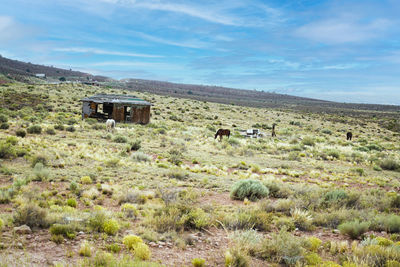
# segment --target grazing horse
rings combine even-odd
[[[222,140],[222,136],[224,135],[228,137],[229,139],[230,134],[230,130],[228,129],[220,129],[216,132],[215,136],[215,140],[218,136],[220,136],[220,140]]]
[[[272,126],[272,137],[276,137],[275,126],[276,126],[275,122]]]
[[[115,120],[111,119],[107,119],[106,123],[106,127],[107,131],[113,131],[115,127]]]
[[[347,136],[346,134],[347,138],[347,140],[351,140],[350,141],[352,140],[352,135],[353,137],[352,132],[347,132]]]

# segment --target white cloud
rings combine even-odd
[[[32,31],[29,31],[17,23],[12,17],[8,16],[1,16],[0,14],[0,42],[4,42],[3,43],[11,41],[18,39],[23,38],[32,33]]]
[[[367,23],[358,22],[351,18],[341,17],[338,18],[314,22],[302,26],[295,31],[295,35],[317,42],[329,44],[335,44],[361,42],[366,41],[377,37],[384,32],[391,24],[389,20],[385,19],[376,19]]]
[[[183,67],[182,66],[175,64],[166,63],[158,62],[141,62],[135,61],[137,62],[129,61],[103,61],[105,62],[100,62],[87,64],[87,66],[98,67],[111,66],[124,67],[128,67],[149,68],[170,69],[180,69]]]
[[[197,48],[197,49],[201,48],[205,48],[209,46],[209,44],[201,41],[196,40],[182,41],[175,41],[166,39],[151,35],[140,32],[131,32],[134,34],[142,38],[153,42],[165,44],[175,46],[191,48]]]
[[[62,52],[83,53],[88,53],[104,55],[124,56],[131,57],[136,57],[155,58],[159,58],[164,56],[156,55],[155,55],[136,53],[123,52],[115,51],[111,51],[93,48],[73,47],[70,48],[54,48],[53,50],[58,52]]]

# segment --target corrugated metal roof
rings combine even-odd
[[[99,94],[81,99],[81,101],[85,102],[106,103],[130,104],[135,105],[149,106],[153,105],[151,103],[132,95],[128,95],[110,94]]]

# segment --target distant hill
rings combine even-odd
[[[218,86],[183,84],[161,81],[138,79],[124,79],[119,81],[103,76],[96,76],[86,73],[47,66],[23,62],[6,58],[0,56],[0,74],[4,75],[23,82],[41,82],[41,80],[35,78],[35,74],[44,74],[48,77],[46,81],[49,81],[63,77],[70,81],[78,81],[85,82],[89,80],[95,80],[104,85],[136,91],[146,92],[177,97],[194,99],[202,101],[206,101],[255,107],[292,109],[304,112],[330,113],[369,117],[379,115],[388,117],[400,115],[400,106],[365,104],[361,104],[341,103],[321,100],[275,93],[252,90],[237,89]],[[0,79],[0,83],[5,82]]]
[[[298,110],[306,112],[340,113],[347,114],[351,113],[356,114],[361,113],[367,116],[377,112],[400,112],[400,106],[367,104],[363,104],[341,103],[308,98],[253,90],[236,89],[217,86],[193,85],[150,80],[134,79],[124,79],[112,85],[122,87],[126,89],[137,91],[144,91],[153,93],[200,100],[229,104],[233,104],[246,106],[276,108],[286,108]]]
[[[29,63],[24,62],[10,59],[0,56],[0,74],[3,74],[7,76],[11,76],[19,80],[25,76],[35,77],[36,74],[44,74],[48,77],[55,78],[57,79],[63,77],[69,80],[84,80],[91,79],[99,81],[104,81],[109,79],[107,77],[99,76],[94,76],[90,74],[77,71],[75,71],[58,68],[51,66],[47,66]]]

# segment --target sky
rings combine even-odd
[[[348,0],[344,1],[282,0],[262,1],[258,0],[180,1],[166,0],[0,0],[0,55],[17,60],[72,69],[119,79],[126,78],[136,78],[195,84],[214,85],[253,90],[259,90],[343,102],[391,104],[400,105],[400,0]]]

